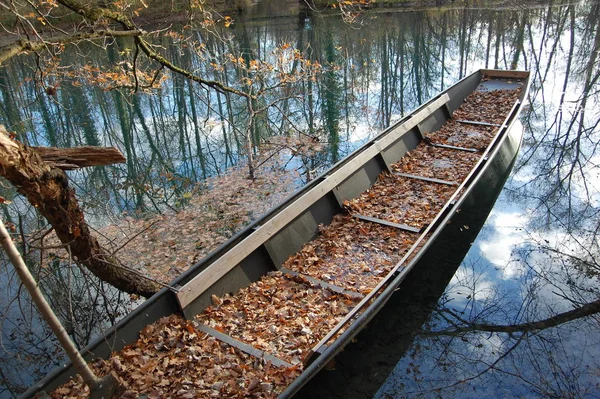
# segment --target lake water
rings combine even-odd
[[[504,1],[499,8],[484,7],[475,2],[459,2],[415,9],[398,6],[374,7],[345,22],[338,11],[321,11],[299,6],[297,2],[264,1],[223,31],[223,41],[199,33],[194,37],[208,47],[216,58],[231,51],[249,58],[277,62],[276,45],[283,51],[297,50],[308,60],[326,69],[314,79],[294,84],[303,98],[284,101],[251,131],[255,142],[280,132],[317,136],[327,149],[310,160],[310,169],[321,171],[421,103],[478,68],[525,69],[533,72],[528,104],[520,118],[525,126],[524,142],[513,171],[490,214],[464,259],[444,266],[450,282],[437,296],[424,284],[413,293],[399,291],[388,307],[344,353],[332,368],[321,373],[300,396],[401,398],[406,397],[600,397],[599,260],[600,195],[599,154],[600,3],[593,1],[516,3]],[[197,181],[218,174],[243,158],[246,101],[205,90],[180,78],[168,79],[156,95],[101,90],[67,74],[47,77],[45,86],[58,86],[56,96],[47,96],[36,82],[36,60],[22,58],[0,69],[0,121],[33,145],[117,145],[129,159],[125,165],[97,168],[71,174],[92,225],[105,225],[125,211],[131,214],[162,211],[181,206],[182,198]],[[60,353],[16,289],[17,284],[7,265],[2,265],[2,343],[0,347],[1,397],[11,397],[57,364]],[[172,37],[160,38],[170,56],[205,75],[235,84],[241,73],[232,66],[216,68]],[[61,64],[67,71],[74,63],[99,65],[124,59],[130,53],[127,42],[121,40],[106,51],[83,47],[68,50]],[[81,345],[120,316],[116,308],[90,318],[83,313],[70,316],[80,327],[78,339]],[[87,309],[108,308],[106,301],[90,298],[90,292],[110,291],[112,306],[131,307],[125,297],[106,288],[78,287],[69,301],[86,303]],[[26,204],[1,185],[0,194],[14,201],[2,211],[18,224],[18,214],[31,229],[40,223]],[[63,307],[57,285],[47,284],[47,291]],[[286,95],[276,88],[266,94],[265,102]],[[437,280],[434,269],[428,280]]]

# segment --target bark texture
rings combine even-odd
[[[157,283],[119,265],[118,260],[102,247],[91,233],[77,200],[73,189],[69,187],[66,174],[61,169],[47,165],[35,151],[12,139],[4,127],[0,125],[0,174],[13,184],[48,221],[53,227],[62,244],[68,245],[76,261],[91,271],[97,277],[123,291],[148,297],[157,292],[161,287]]]
[[[84,147],[67,148],[45,147],[29,147],[41,156],[42,160],[51,164],[50,166],[59,168],[65,170],[75,169],[83,167],[100,166],[127,162],[122,153],[117,148],[108,147],[84,146]]]

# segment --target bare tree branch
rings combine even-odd
[[[420,335],[425,336],[454,335],[462,334],[470,332],[475,332],[506,333],[510,334],[517,333],[528,333],[539,330],[542,330],[554,327],[579,319],[593,315],[600,312],[600,298],[575,309],[565,312],[556,315],[539,321],[516,324],[511,324],[499,325],[493,324],[473,323],[466,321],[446,308],[442,311],[450,314],[466,326],[461,326],[457,323],[451,322],[454,328],[448,330],[425,332],[421,332]]]

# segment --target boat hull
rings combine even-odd
[[[300,376],[279,397],[291,397],[312,377],[322,369],[374,316],[384,305],[432,244],[462,205],[483,184],[503,182],[508,168],[514,160],[521,142],[523,130],[517,119],[528,85],[528,73],[480,70],[469,76],[423,105],[340,162],[254,222],[171,283],[177,290],[163,289],[119,322],[116,326],[83,351],[87,361],[97,357],[107,358],[114,352],[136,341],[143,327],[173,313],[181,313],[190,319],[210,305],[213,295],[221,296],[247,286],[269,272],[278,269],[285,260],[318,234],[320,224],[328,225],[336,215],[343,212],[343,204],[371,187],[382,173],[420,143],[424,132],[435,131],[450,119],[450,115],[481,82],[484,74],[506,79],[517,78],[525,80],[520,103],[513,108],[480,161],[462,183],[456,193],[423,232],[422,237],[429,237],[419,246],[415,245],[403,259],[404,264],[387,277],[369,304],[365,304],[341,335],[315,355]],[[25,393],[22,397],[30,397],[42,390],[49,391],[64,383],[75,373],[71,365],[66,365],[56,370]]]
[[[410,291],[412,287],[403,287],[402,282],[424,262],[431,261],[432,252],[437,251],[436,245],[438,237],[455,228],[450,226],[456,213],[461,211],[463,207],[472,208],[482,196],[486,198],[485,203],[479,205],[485,208],[477,210],[483,218],[478,226],[469,226],[471,233],[479,231],[487,215],[493,206],[504,184],[515,161],[522,139],[524,130],[521,122],[517,121],[512,126],[506,136],[500,143],[497,151],[466,192],[441,221],[442,228],[436,230],[431,238],[415,258],[395,277],[381,294],[353,323],[318,359],[305,369],[301,376],[292,383],[279,397],[280,399],[292,397],[310,380],[326,366],[374,318],[387,303],[398,289]]]

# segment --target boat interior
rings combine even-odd
[[[480,70],[464,79],[403,118],[249,226],[175,281],[174,288],[163,290],[122,322],[123,328],[96,345],[95,356],[114,359],[97,366],[101,370],[127,369],[127,364],[146,371],[146,375],[124,372],[119,375],[139,393],[191,392],[195,395],[242,395],[244,390],[266,397],[291,395],[341,349],[379,310],[453,215],[491,160],[500,157],[512,163],[522,135],[510,133],[527,90],[528,73],[523,72]],[[177,358],[179,370],[192,380],[194,375],[202,376],[203,385],[164,382],[164,392],[155,388],[169,373]],[[193,371],[184,362],[191,357],[196,360]],[[159,359],[151,368],[143,356]],[[217,372],[226,375],[225,381],[210,377]],[[148,353],[149,346],[155,348],[157,354]],[[77,389],[72,380],[70,389]]]

